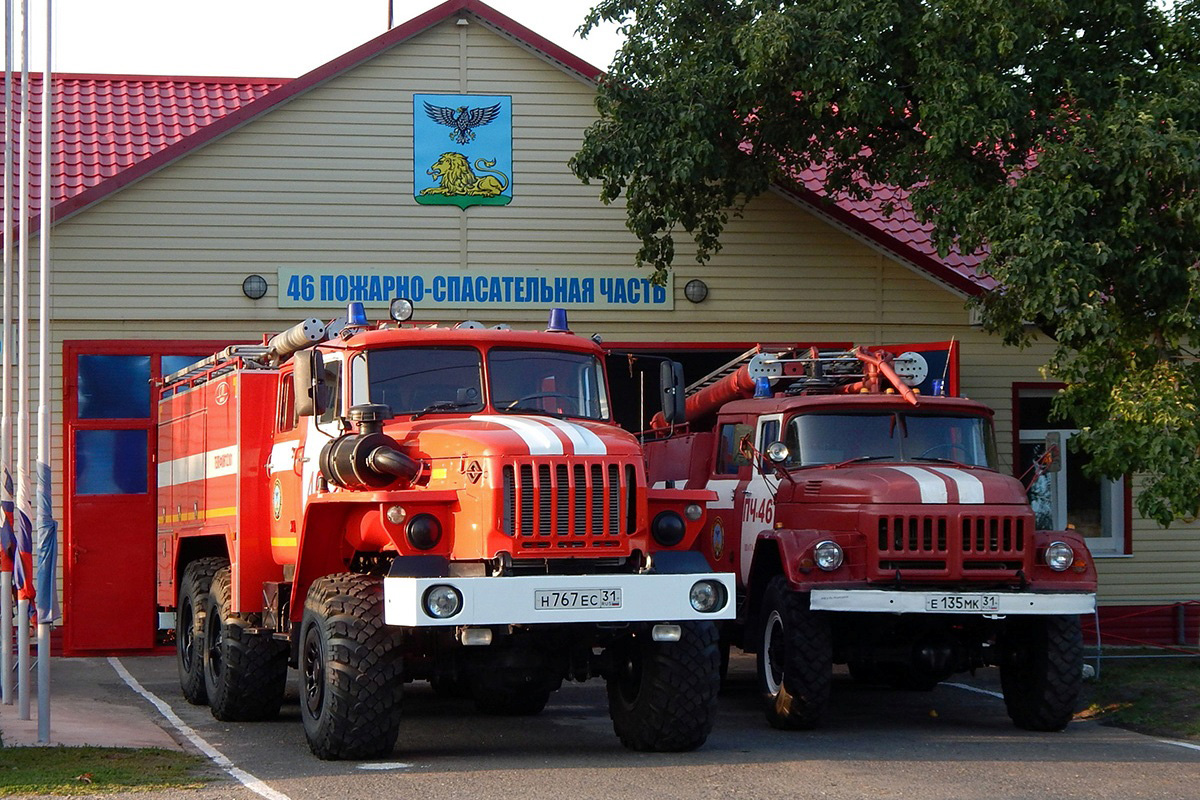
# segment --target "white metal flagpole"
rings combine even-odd
[[[31,719],[29,678],[30,664],[30,601],[33,591],[32,558],[32,529],[29,511],[29,406],[28,276],[29,254],[29,141],[30,137],[29,86],[28,0],[22,0],[21,63],[21,110],[19,183],[20,187],[18,229],[19,256],[18,261],[18,387],[17,398],[18,414],[16,460],[17,470],[17,489],[14,519],[17,543],[18,603],[17,622],[18,638],[18,718],[25,721]]]
[[[42,77],[40,191],[39,273],[37,495],[36,598],[38,625],[37,641],[38,663],[38,742],[47,745],[50,740],[50,631],[56,618],[57,592],[55,588],[57,544],[57,527],[52,517],[50,457],[49,372],[50,336],[49,321],[50,233],[53,200],[51,196],[51,149],[54,130],[52,96],[52,0],[46,0],[45,64]]]
[[[13,149],[12,145],[13,121],[12,63],[13,43],[13,0],[5,0],[4,176],[3,181],[3,330],[0,334],[0,358],[2,365],[0,412],[0,703],[13,704],[13,590],[12,573],[15,542],[12,525],[13,507],[11,468],[12,452],[11,406],[12,386],[12,326],[13,212]]]
[[[54,107],[52,101],[52,34],[54,27],[54,0],[46,0],[46,67],[42,72],[42,125],[41,230],[37,237],[38,252],[37,275],[37,570],[37,741],[44,745],[50,742],[50,627],[58,617],[58,590],[54,587],[59,533],[50,503],[50,210],[54,204],[50,192],[50,150],[54,142]]]

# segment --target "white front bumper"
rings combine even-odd
[[[733,619],[735,609],[735,587],[732,573],[700,573],[696,574],[623,574],[572,576],[450,577],[420,578],[388,577],[384,580],[385,624],[412,627],[475,625],[650,622]],[[539,592],[591,593],[620,590],[621,607],[552,608],[536,601]],[[427,590],[435,585],[450,585],[462,595],[462,608],[458,614],[446,619],[435,619],[424,612],[423,599]],[[689,598],[691,587],[699,580],[715,581],[724,587],[725,604],[720,610],[703,614],[692,608]]]
[[[810,608],[814,610],[833,611],[911,613],[920,614],[945,613],[1004,616],[1013,615],[1058,615],[1091,614],[1095,609],[1095,593],[973,592],[957,592],[833,589],[815,589],[811,591]]]

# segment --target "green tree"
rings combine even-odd
[[[1193,353],[1200,315],[1200,0],[1161,4],[1148,0],[750,0],[601,0],[583,26],[620,22],[627,37],[597,95],[600,118],[589,130],[571,168],[585,181],[598,181],[605,203],[625,196],[629,228],[642,242],[637,258],[661,279],[674,260],[675,233],[689,231],[701,262],[717,250],[724,225],[750,198],[812,166],[824,170],[829,195],[866,196],[874,184],[903,188],[919,218],[933,222],[938,248],[988,252],[983,266],[1003,287],[977,300],[986,327],[1014,346],[1031,341],[1031,321],[1057,343],[1044,374],[1068,384],[1055,406],[1083,429],[1076,441],[1091,454],[1094,475],[1143,474],[1138,511],[1162,524],[1197,515],[1200,504],[1200,368]]]

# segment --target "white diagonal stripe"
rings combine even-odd
[[[948,491],[945,481],[939,476],[923,468],[917,467],[898,466],[890,468],[912,477],[918,483],[922,504],[946,504],[948,500]]]
[[[959,497],[959,503],[966,504],[983,504],[985,500],[983,483],[974,475],[964,470],[952,468],[930,467],[929,469],[945,476],[953,481],[956,485]]]
[[[547,427],[528,417],[490,415],[486,416],[477,415],[470,418],[476,421],[496,423],[510,429],[522,438],[529,450],[531,455],[564,455],[563,442]]]
[[[552,426],[562,432],[571,442],[576,455],[607,455],[607,449],[602,439],[590,430],[580,425],[568,421],[550,418],[537,418],[538,422]]]

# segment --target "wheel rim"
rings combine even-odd
[[[636,702],[639,695],[642,677],[642,665],[641,660],[637,655],[637,648],[632,644],[627,648],[623,649],[621,662],[618,670],[617,686],[622,701],[627,705],[632,705]]]
[[[214,685],[218,685],[222,670],[221,639],[221,623],[219,609],[214,605],[208,609],[204,625],[204,644],[206,656],[206,665],[208,674]]]
[[[195,622],[192,604],[189,598],[185,598],[180,609],[180,621],[177,632],[180,650],[180,658],[185,671],[191,673],[194,667],[196,655],[196,640],[194,628]]]
[[[784,676],[783,668],[784,658],[784,642],[782,618],[777,610],[772,610],[766,622],[762,647],[764,663],[763,676],[767,691],[772,696],[777,695],[781,689]]]
[[[303,644],[303,657],[304,703],[307,710],[313,718],[318,717],[323,705],[324,693],[325,671],[323,648],[315,626],[310,626],[307,630]]]

